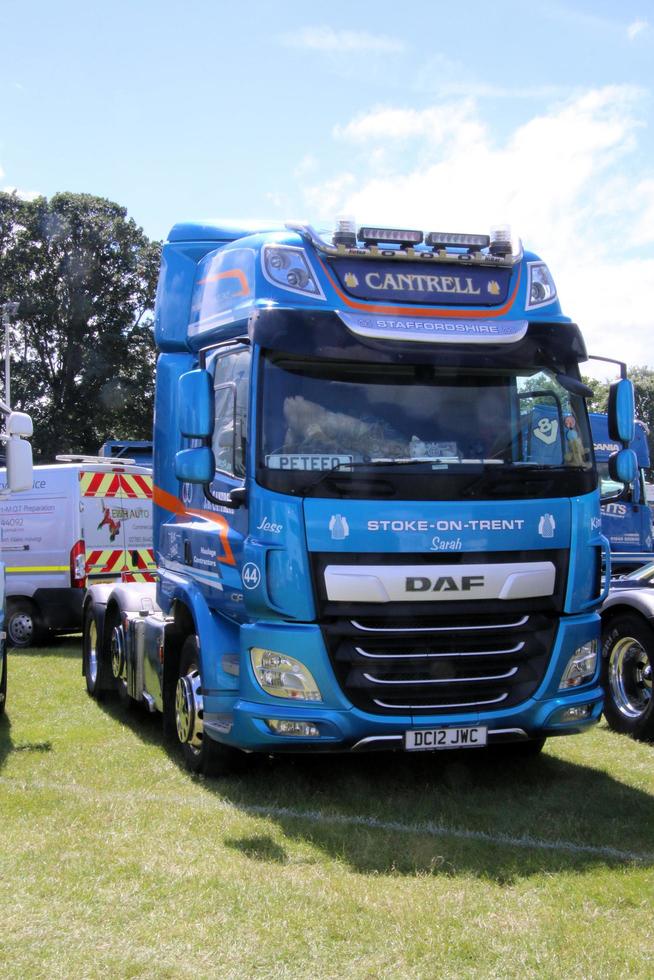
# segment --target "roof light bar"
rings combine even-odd
[[[391,243],[408,246],[419,245],[423,240],[423,235],[422,231],[413,230],[393,229],[365,226],[360,229],[358,235],[358,239],[367,244]]]
[[[436,232],[431,232],[425,237],[425,242],[428,246],[436,248],[443,248],[448,246],[459,247],[465,247],[474,250],[479,250],[483,248],[487,248],[490,244],[490,237],[486,235],[467,234]]]

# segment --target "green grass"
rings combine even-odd
[[[77,643],[10,654],[7,714],[0,722],[0,977],[273,977],[277,978],[594,977],[654,977],[651,911],[654,894],[654,748],[614,735],[603,724],[585,736],[549,741],[541,759],[517,765],[491,759],[482,753],[261,760],[246,775],[215,781],[192,777],[184,770],[179,753],[164,742],[157,717],[94,703],[85,693]]]

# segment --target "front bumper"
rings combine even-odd
[[[603,693],[599,683],[599,657],[595,676],[591,682],[574,689],[559,691],[560,679],[575,648],[584,641],[599,637],[599,616],[594,613],[561,620],[546,673],[534,695],[516,706],[489,711],[459,710],[435,714],[371,714],[350,704],[337,682],[318,627],[313,625],[255,624],[242,627],[240,692],[237,696],[206,690],[204,700],[204,727],[210,737],[246,750],[271,753],[282,752],[330,752],[402,749],[406,731],[438,728],[483,726],[487,728],[489,745],[529,739],[579,733],[599,721],[603,705]],[[266,695],[255,681],[250,663],[249,650],[254,645],[285,652],[309,666],[323,697],[322,702],[291,701]],[[267,723],[268,719],[309,723],[319,735],[287,735],[273,732]],[[566,709],[586,707],[583,717],[562,717]]]

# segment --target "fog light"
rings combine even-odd
[[[312,674],[303,663],[284,654],[261,648],[253,648],[249,651],[256,680],[265,692],[276,697],[309,701],[322,701],[322,697]]]
[[[580,706],[571,706],[562,711],[557,719],[559,723],[573,722],[583,720],[589,718],[591,714],[591,707],[588,705],[582,705]]]
[[[266,723],[271,730],[276,734],[289,736],[308,737],[320,737],[319,729],[313,723],[301,721],[296,721],[284,719],[266,719]]]
[[[559,689],[567,689],[579,686],[592,680],[596,670],[598,651],[598,641],[594,639],[577,648],[570,659],[562,676]]]

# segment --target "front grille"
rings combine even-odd
[[[380,714],[410,713],[420,715],[464,711],[485,712],[499,707],[508,708],[521,703],[533,694],[544,677],[559,618],[550,612],[518,615],[452,616],[406,620],[404,624],[377,619],[339,620],[323,625],[323,635],[339,685],[353,705],[365,711]]]

